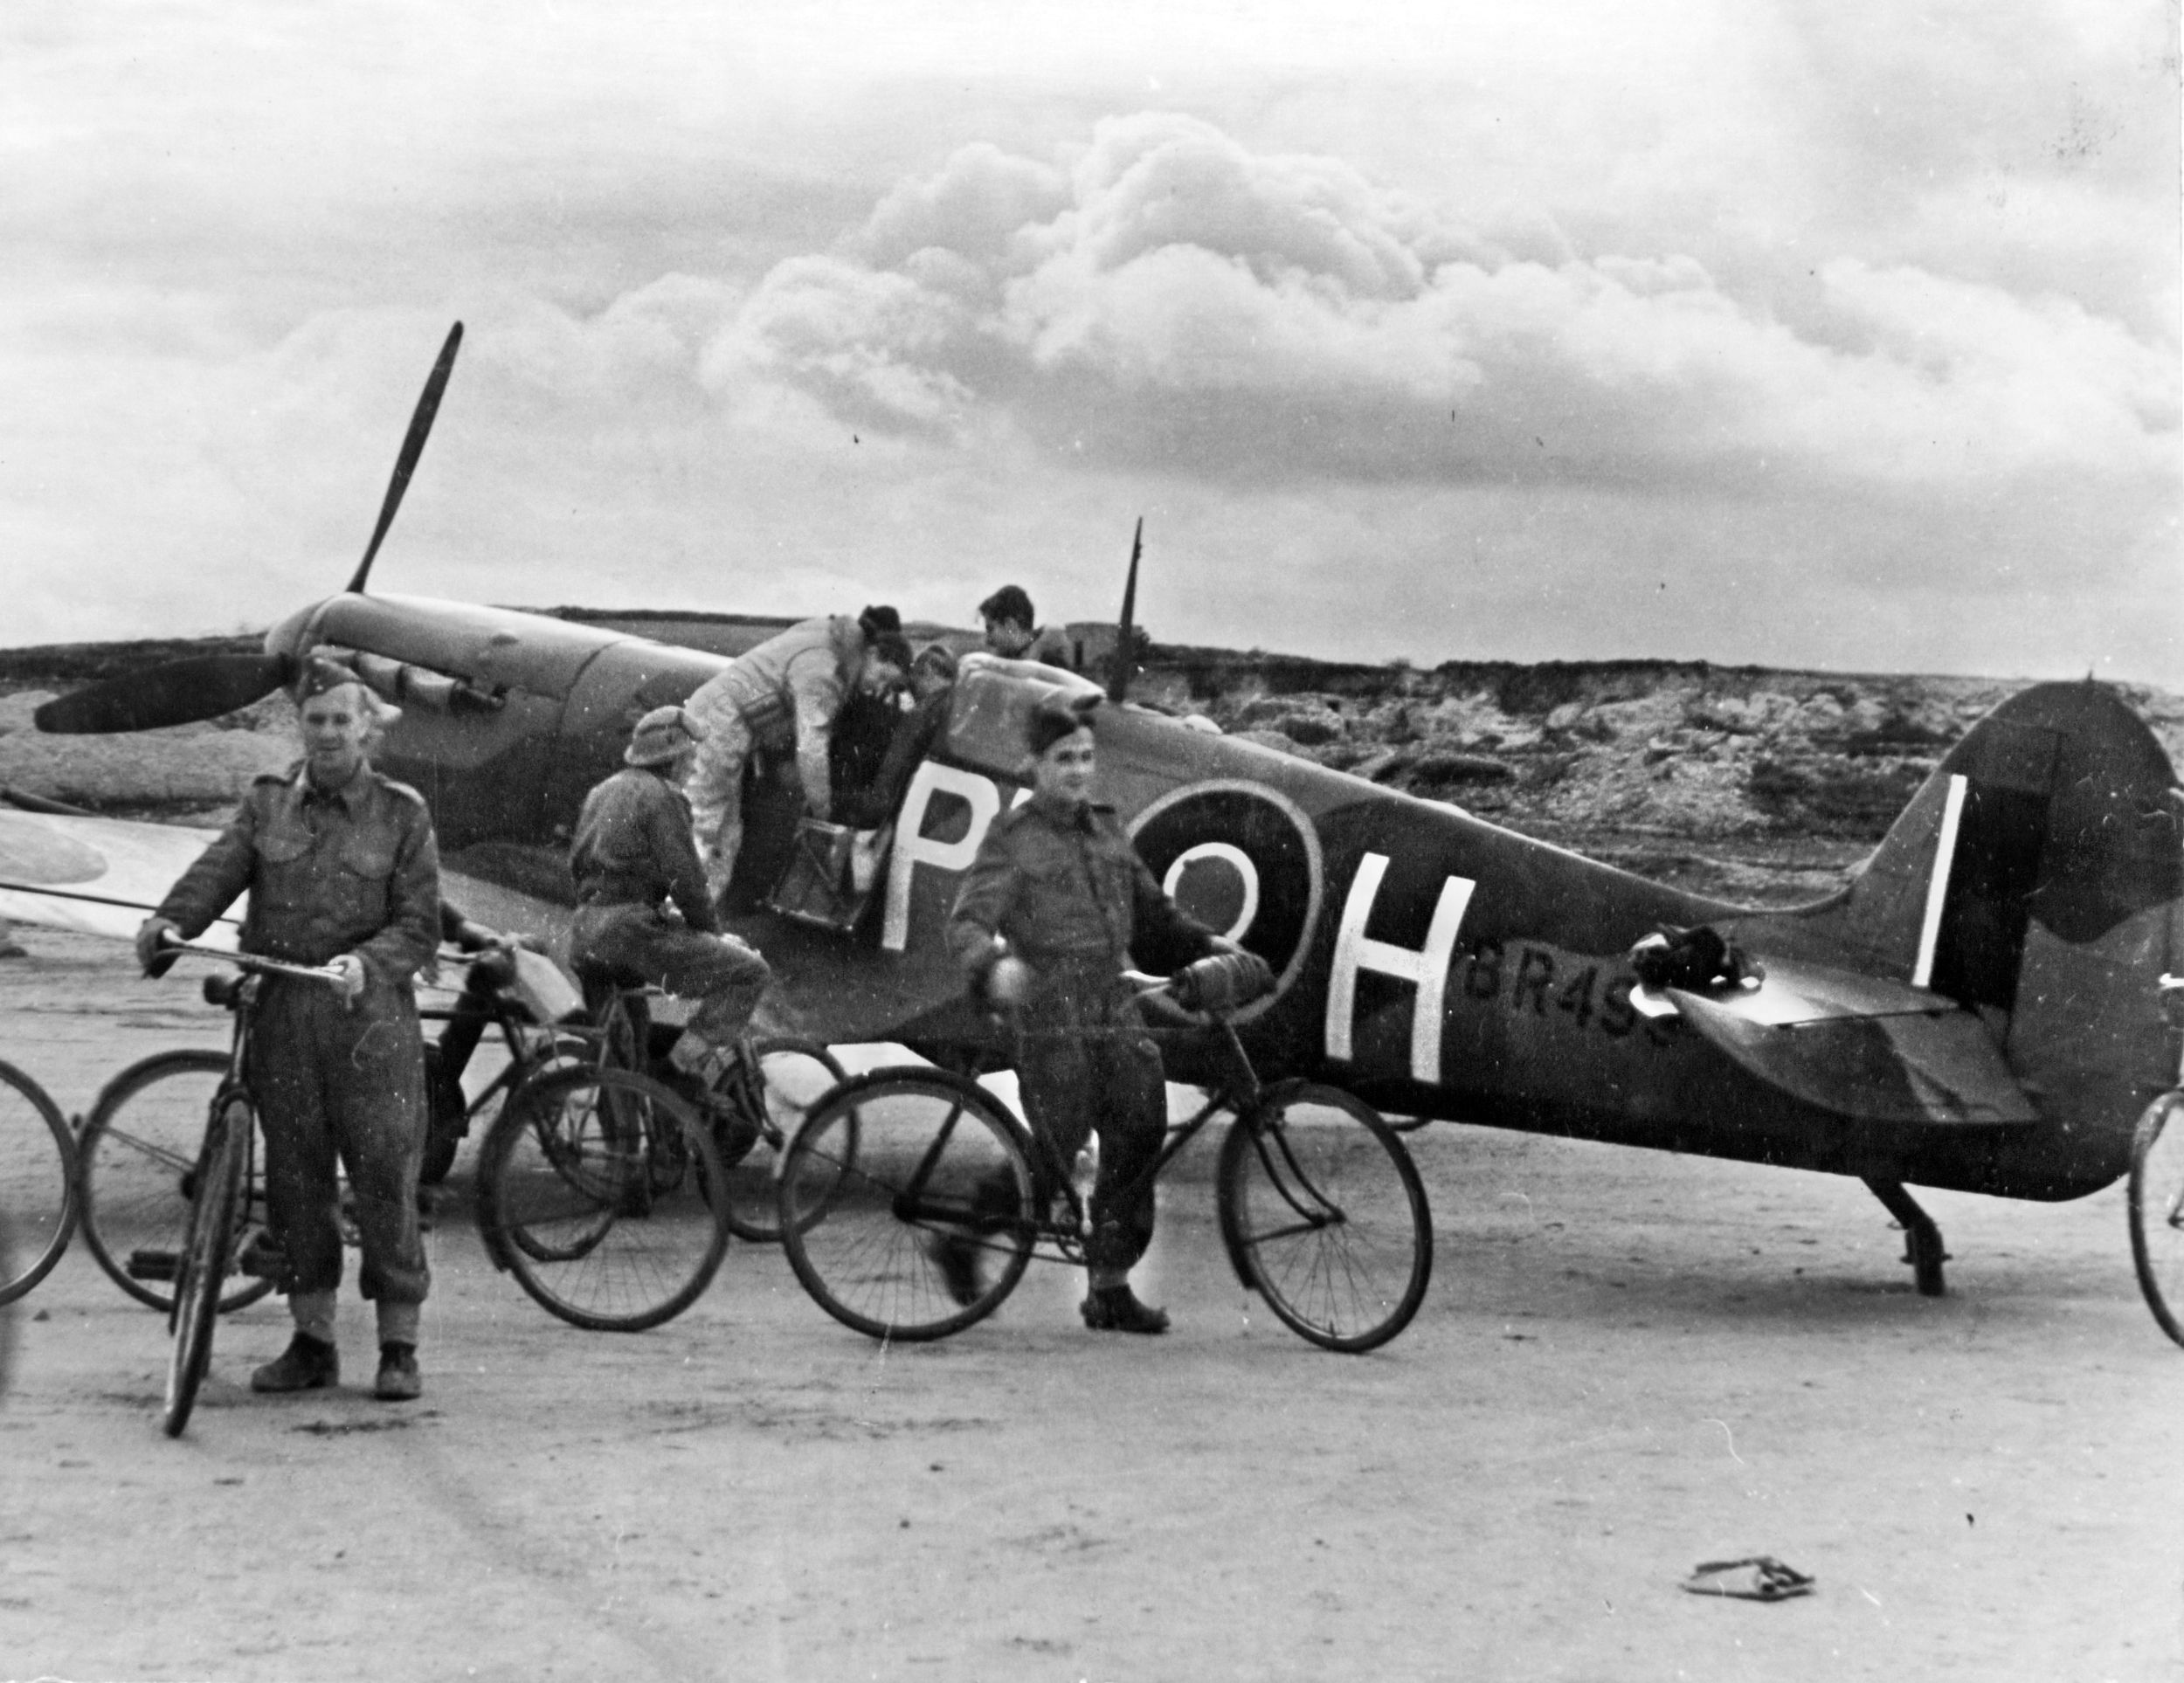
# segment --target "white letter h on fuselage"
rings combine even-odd
[[[1367,969],[1412,983],[1415,988],[1410,1059],[1411,1075],[1422,1084],[1440,1082],[1441,1030],[1447,980],[1456,937],[1476,882],[1454,875],[1445,879],[1421,951],[1367,938],[1365,930],[1390,860],[1387,856],[1368,852],[1360,859],[1339,924],[1329,976],[1324,1032],[1326,1055],[1332,1060],[1351,1060],[1358,974]]]

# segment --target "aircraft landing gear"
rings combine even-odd
[[[1913,1267],[1917,1289],[1921,1295],[1938,1297],[1945,1294],[1943,1263],[1949,1259],[1938,1226],[1930,1216],[1916,1203],[1900,1182],[1868,1178],[1863,1183],[1903,1227],[1907,1243],[1904,1260]]]

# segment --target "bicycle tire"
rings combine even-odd
[[[171,1279],[135,1277],[129,1270],[132,1256],[164,1259],[177,1268],[188,1231],[191,1201],[187,1193],[214,1097],[230,1069],[229,1053],[207,1050],[176,1050],[152,1055],[120,1071],[101,1090],[77,1142],[78,1197],[83,1238],[99,1265],[125,1293],[153,1308],[170,1312],[176,1300]],[[243,1277],[222,1295],[220,1308],[228,1313],[260,1300],[273,1288],[270,1280]]]
[[[479,1219],[491,1254],[543,1308],[572,1324],[592,1330],[640,1331],[661,1324],[688,1308],[709,1285],[723,1258],[729,1234],[718,1195],[722,1176],[716,1148],[693,1108],[659,1083],[628,1070],[561,1064],[537,1073],[511,1093],[481,1146],[477,1178]]]
[[[185,1428],[209,1362],[225,1279],[235,1253],[237,1218],[249,1170],[249,1150],[254,1119],[247,1100],[235,1097],[224,1105],[208,1134],[197,1173],[197,1197],[194,1199],[170,1317],[171,1343],[162,1422],[166,1436],[177,1438]]]
[[[778,1223],[786,1259],[809,1294],[833,1317],[856,1330],[882,1341],[926,1342],[960,1331],[992,1314],[1015,1287],[1028,1263],[1038,1229],[1031,1162],[1019,1124],[972,1082],[930,1068],[882,1070],[841,1084],[816,1107],[788,1148],[778,1180]],[[974,1293],[966,1300],[951,1291],[942,1245],[967,1245]]]
[[[2170,1127],[2171,1121],[2184,1109],[2184,1091],[2173,1090],[2158,1096],[2144,1111],[2135,1128],[2127,1194],[2127,1208],[2133,1265],[2142,1292],[2157,1323],[2170,1339],[2184,1346],[2184,1125]]]
[[[580,1036],[559,1031],[543,1031],[524,1027],[504,1038],[501,1052],[508,1063],[473,1100],[456,1081],[447,1097],[460,1096],[464,1106],[460,1116],[443,1115],[436,1100],[419,1175],[420,1185],[438,1186],[445,1182],[458,1159],[463,1142],[475,1133],[481,1141],[510,1093],[524,1080],[552,1064],[576,1061],[592,1062],[595,1048]],[[437,1060],[437,1046],[426,1044],[428,1094],[439,1077],[432,1066]]]
[[[1406,1148],[1371,1107],[1336,1087],[1298,1080],[1278,1084],[1250,1114],[1232,1124],[1219,1162],[1217,1192],[1223,1236],[1248,1284],[1287,1326],[1322,1348],[1351,1354],[1370,1350],[1394,1337],[1408,1324],[1422,1300],[1432,1273],[1432,1224],[1423,1185]]]
[[[740,1104],[733,1123],[743,1149],[731,1152],[716,1126],[715,1139],[723,1147],[726,1218],[734,1235],[752,1243],[774,1243],[781,1238],[776,1183],[788,1142],[800,1131],[814,1106],[846,1079],[846,1072],[829,1049],[817,1041],[778,1035],[754,1040],[751,1049],[758,1067],[764,1115],[754,1124]]]
[[[65,1118],[41,1086],[12,1065],[0,1061],[0,1206],[7,1214],[9,1244],[0,1251],[0,1306],[17,1300],[36,1286],[57,1264],[77,1228],[80,1207],[74,1140]]]

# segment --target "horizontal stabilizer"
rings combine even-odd
[[[1767,960],[1767,979],[1756,990],[1719,997],[1667,990],[1680,1015],[1696,1031],[1755,1077],[1800,1101],[1840,1115],[1873,1123],[1945,1127],[2029,1125],[2041,1120],[1979,1017],[1938,995],[1858,973]]]

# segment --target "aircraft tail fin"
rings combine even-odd
[[[2119,1107],[2125,1128],[2149,1095],[2174,1079],[2174,1049],[2157,1008],[2157,977],[2178,961],[2177,903],[2184,885],[2184,840],[2175,773],[2160,741],[2113,690],[2091,682],[2037,685],[2001,703],[1950,749],[1846,893],[1811,914],[1808,928],[1868,972],[1939,993],[1980,1013],[2043,1115],[2113,1128]]]

